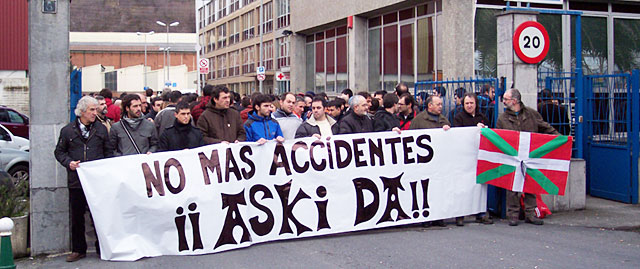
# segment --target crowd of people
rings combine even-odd
[[[85,257],[87,247],[84,237],[84,214],[88,207],[76,171],[81,162],[116,156],[186,149],[218,143],[256,142],[261,145],[271,140],[282,142],[290,139],[306,137],[326,138],[332,135],[388,131],[402,132],[403,130],[441,128],[446,131],[453,127],[472,126],[486,127],[493,126],[493,109],[495,93],[493,87],[485,86],[480,93],[466,92],[464,88],[455,89],[453,103],[447,107],[442,103],[447,91],[442,87],[437,87],[429,94],[424,93],[413,96],[406,85],[400,82],[393,92],[378,91],[373,94],[366,92],[354,93],[347,88],[334,98],[330,98],[324,93],[297,94],[288,92],[278,96],[256,92],[248,96],[241,96],[222,86],[205,85],[202,97],[165,89],[160,95],[151,90],[141,94],[121,94],[116,101],[110,89],[104,89],[96,95],[81,97],[75,110],[77,118],[62,129],[55,151],[55,157],[68,171],[71,207],[72,253],[67,257],[67,261],[75,261]],[[495,124],[497,128],[534,132],[559,134],[552,126],[545,122],[537,111],[523,105],[518,89],[511,89],[505,92],[502,101],[506,108]],[[509,225],[518,225],[519,193],[507,191],[507,201]],[[524,195],[526,222],[538,225],[544,224],[534,215],[535,195]],[[489,224],[494,223],[487,214],[478,214],[475,222]],[[440,220],[425,224],[444,226],[445,222]],[[458,217],[455,224],[464,226],[464,217]]]

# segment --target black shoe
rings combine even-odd
[[[518,224],[518,219],[510,219],[509,222],[509,226],[517,226]]]
[[[436,226],[445,227],[448,225],[443,221],[445,220],[435,220],[437,221],[433,221],[432,225]]]
[[[464,226],[464,217],[457,217],[456,220],[456,226]]]
[[[542,225],[545,223],[542,220],[536,217],[529,217],[531,218],[526,218],[525,221],[526,223],[530,223],[534,225]]]
[[[481,223],[486,225],[491,224],[495,223],[494,222],[488,215],[486,215],[482,217],[476,217],[475,222],[477,223]]]
[[[84,253],[73,252],[67,256],[66,261],[67,262],[73,262],[77,261],[86,257],[86,254]]]

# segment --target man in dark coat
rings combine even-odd
[[[206,108],[207,105],[210,101],[214,88],[212,85],[206,84],[203,88],[203,95],[199,103],[191,110],[191,114],[194,122],[197,122],[199,118],[202,114]]]
[[[398,106],[398,96],[394,94],[385,94],[383,97],[383,108],[376,111],[373,121],[374,131],[378,132],[383,131],[393,131],[400,132],[400,124],[398,119],[395,114],[396,114]]]
[[[86,198],[84,193],[76,170],[81,162],[91,161],[107,157],[111,157],[111,152],[107,147],[107,143],[108,135],[106,127],[102,124],[96,121],[98,101],[92,97],[86,96],[79,100],[75,112],[77,119],[61,129],[59,139],[54,152],[56,160],[67,169],[67,176],[69,192],[69,199],[71,222],[72,253],[66,257],[67,262],[73,262],[86,257],[87,246],[85,238],[85,220],[84,215],[88,208]],[[99,251],[98,246],[98,242],[96,241],[96,250]]]
[[[243,127],[243,122],[238,111],[234,109],[230,109],[230,91],[225,86],[219,86],[214,89],[211,100],[197,122],[197,126],[203,134],[205,144],[212,144],[224,142],[229,143],[245,141],[246,137],[245,131]]]
[[[136,94],[129,94],[122,99],[122,120],[114,124],[110,129],[108,145],[114,156],[120,156],[138,154],[150,154],[156,151],[158,139],[156,129],[153,123],[143,117],[142,116],[140,97]]]
[[[366,115],[369,109],[369,105],[365,97],[359,95],[355,95],[349,99],[349,106],[353,112],[347,114],[339,123],[339,133],[342,134],[373,132],[373,121]]]
[[[525,106],[522,102],[520,92],[516,89],[508,89],[503,96],[503,103],[506,108],[505,113],[500,114],[495,128],[519,131],[560,135],[549,123],[544,121],[539,113],[535,110]],[[510,190],[506,190],[506,198],[507,216],[510,226],[517,226],[518,224],[520,205],[520,192],[514,192]],[[537,225],[543,225],[543,221],[537,218],[534,211],[537,204],[535,195],[524,192],[525,218],[525,222]]]
[[[158,146],[158,151],[168,151],[186,149],[195,148],[204,145],[202,132],[196,127],[191,124],[192,121],[188,102],[182,101],[175,106],[175,121],[173,125],[165,130],[160,136]]]
[[[399,126],[401,130],[409,130],[411,125],[411,121],[414,119],[418,112],[415,100],[408,92],[399,97],[398,106],[398,115],[400,126]]]
[[[464,110],[461,112],[456,114],[453,120],[453,127],[474,126],[485,127],[489,125],[489,121],[485,115],[479,111],[477,104],[478,99],[475,93],[466,93],[463,98],[462,102]]]
[[[295,138],[308,137],[314,136],[319,139],[322,137],[328,137],[333,135],[338,134],[339,130],[337,122],[325,112],[325,107],[327,102],[324,98],[320,97],[315,97],[312,99],[311,108],[312,116],[307,120],[301,124],[296,133]]]
[[[564,106],[559,105],[558,102],[553,96],[552,92],[548,89],[543,89],[540,94],[540,101],[537,107],[537,111],[541,114],[542,118],[563,135],[571,135],[571,129],[568,115],[567,110]]]

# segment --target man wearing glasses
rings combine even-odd
[[[501,129],[548,134],[561,135],[551,125],[543,120],[541,115],[536,110],[525,106],[521,100],[521,93],[516,89],[508,89],[501,100],[506,108],[505,113],[500,114],[495,128]],[[510,226],[517,226],[520,206],[520,193],[506,190],[506,196],[507,216]],[[537,218],[535,214],[536,200],[535,195],[527,193],[524,194],[525,216],[525,222],[537,225],[543,225],[543,221]]]

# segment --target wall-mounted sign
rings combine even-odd
[[[57,0],[43,0],[42,11],[44,13],[55,14],[57,11]]]
[[[549,37],[545,28],[539,23],[535,21],[528,21],[519,25],[514,32],[513,40],[513,44],[516,54],[523,62],[531,64],[539,63],[539,62],[546,57],[549,49]]]

